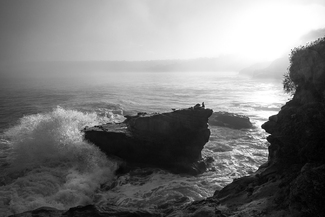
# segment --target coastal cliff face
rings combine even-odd
[[[295,91],[293,98],[283,106],[277,115],[271,116],[267,122],[262,125],[262,129],[271,134],[266,138],[270,144],[268,162],[260,167],[253,175],[235,180],[219,192],[216,192],[213,198],[218,201],[214,208],[226,216],[319,216],[325,216],[325,208],[324,204],[325,198],[325,120],[325,37],[305,46],[294,49],[290,58],[291,64],[288,72]]]
[[[267,139],[270,143],[269,150],[269,158],[268,165],[276,168],[277,173],[284,176],[282,184],[277,200],[283,199],[281,206],[289,209],[290,214],[296,214],[296,216],[325,216],[325,210],[324,204],[325,198],[325,165],[325,71],[325,37],[306,46],[294,49],[291,56],[290,77],[296,88],[293,99],[286,104],[276,116],[270,117],[270,120],[262,126],[267,132],[271,134]]]
[[[253,175],[236,179],[220,191],[216,191],[213,197],[199,202],[192,203],[181,211],[174,211],[180,215],[171,214],[168,216],[213,216],[224,217],[228,216],[245,217],[265,216],[280,217],[304,217],[325,216],[325,208],[324,204],[325,198],[325,122],[325,37],[310,44],[293,50],[290,59],[289,77],[284,82],[284,89],[288,92],[294,92],[293,98],[282,107],[278,114],[271,116],[267,122],[262,125],[263,129],[270,134],[267,139],[270,144],[268,148],[269,152],[268,162],[262,165]]]
[[[269,121],[262,126],[266,131],[271,134],[267,139],[271,144],[269,148],[270,155],[269,158],[269,164],[282,164],[287,167],[295,164],[302,165],[307,163],[312,164],[324,164],[325,160],[324,156],[325,152],[325,136],[324,132],[325,128],[325,37],[305,47],[297,48],[292,51],[291,61],[291,65],[289,69],[290,77],[296,88],[293,99],[286,103],[277,115],[270,117]]]

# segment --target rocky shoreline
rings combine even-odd
[[[211,216],[222,217],[231,216],[236,217],[272,216],[276,217],[281,216],[303,217],[316,216],[325,216],[325,193],[325,142],[325,37],[306,46],[294,49],[290,58],[291,63],[289,76],[295,89],[294,97],[283,106],[277,115],[272,116],[261,127],[271,134],[266,138],[270,144],[268,162],[263,165],[252,175],[237,179],[219,191],[215,192],[214,196],[201,201],[196,201],[183,207],[165,209],[163,213],[158,210],[120,210],[113,207],[109,210],[102,210],[92,205],[81,207],[72,208],[67,211],[61,211],[50,208],[42,208],[14,216],[168,216],[172,217],[181,216]]]
[[[192,205],[185,208],[179,216],[236,216],[240,217],[263,216],[285,216],[300,217],[325,216],[324,196],[325,188],[325,136],[324,132],[325,128],[325,37],[305,46],[293,49],[290,59],[291,65],[289,69],[291,85],[295,90],[293,98],[284,105],[277,115],[271,116],[267,122],[262,125],[262,129],[271,134],[266,138],[270,144],[268,162],[260,167],[255,173],[249,176],[240,178],[235,180],[220,191],[215,192],[214,196],[203,201],[196,209],[192,209]]]

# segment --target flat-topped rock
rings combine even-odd
[[[84,138],[98,147],[105,153],[110,156],[115,156],[133,165],[153,166],[167,169],[173,172],[178,173],[198,174],[206,170],[206,165],[202,159],[201,152],[205,144],[209,141],[210,133],[208,126],[208,119],[214,111],[197,105],[186,109],[175,110],[171,112],[150,114],[144,113],[139,113],[135,116],[126,116],[126,120],[122,123],[114,124],[108,124],[84,128]]]

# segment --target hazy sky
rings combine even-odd
[[[325,27],[325,0],[319,0],[156,0],[0,0],[0,62],[7,62],[43,60],[139,60],[162,59],[181,59],[203,57],[216,57],[222,54],[234,53],[257,59],[271,59],[276,57],[291,46],[303,35],[312,30],[320,29]]]

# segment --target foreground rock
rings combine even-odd
[[[176,173],[186,173],[194,175],[206,171],[206,165],[202,159],[201,152],[205,144],[209,141],[210,133],[208,126],[208,119],[212,113],[212,109],[206,109],[197,105],[197,106],[185,109],[159,114],[152,114],[140,113],[135,116],[128,116],[124,122],[119,124],[107,124],[84,129],[85,139],[99,147],[107,155],[119,157],[132,165],[140,165],[160,167]]]
[[[236,129],[248,129],[253,127],[252,123],[251,123],[249,118],[247,116],[226,112],[220,111],[218,112],[214,112],[210,118],[209,119],[209,124],[213,126],[219,126],[231,128]]]

